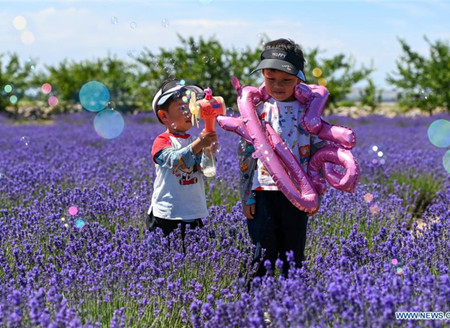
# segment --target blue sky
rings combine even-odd
[[[432,41],[450,39],[450,1],[428,1],[383,0],[360,1],[304,0],[279,1],[223,0],[129,0],[105,0],[83,1],[79,0],[45,1],[18,0],[10,1],[0,0],[0,53],[16,52],[25,60],[29,58],[37,59],[36,69],[43,68],[45,64],[55,64],[65,58],[77,60],[103,57],[110,53],[129,60],[129,55],[140,51],[144,46],[156,51],[161,47],[169,49],[179,45],[177,33],[184,37],[201,35],[206,38],[213,36],[226,47],[260,47],[262,33],[273,39],[282,37],[294,39],[305,51],[317,47],[323,49],[322,57],[326,58],[342,53],[355,58],[357,66],[373,64],[376,70],[372,75],[377,85],[388,89],[385,80],[387,73],[395,70],[395,60],[399,58],[401,51],[397,38],[403,38],[415,51],[427,56],[429,47],[422,36],[426,35]],[[16,16],[23,16],[26,21],[26,27],[19,31],[13,23]]]

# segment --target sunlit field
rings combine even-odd
[[[445,326],[449,320],[396,320],[397,311],[442,312],[450,311],[450,178],[443,165],[444,148],[437,148],[428,140],[427,127],[438,118],[450,119],[448,114],[415,118],[368,116],[352,119],[339,116],[326,116],[328,122],[349,127],[356,132],[357,142],[353,151],[361,171],[360,183],[352,195],[329,187],[323,198],[319,212],[309,219],[305,260],[302,269],[291,268],[288,279],[280,276],[278,267],[273,268],[274,275],[255,280],[248,289],[249,277],[254,270],[252,266],[252,249],[238,195],[239,171],[237,153],[238,136],[217,128],[221,148],[218,154],[218,174],[206,181],[209,216],[204,219],[205,229],[187,232],[185,253],[177,235],[168,238],[146,231],[145,218],[151,198],[155,169],[151,159],[151,146],[155,137],[164,130],[151,113],[125,117],[125,128],[119,137],[109,140],[100,137],[94,130],[92,113],[57,116],[50,124],[17,124],[0,116],[0,327],[332,327]],[[191,133],[197,135],[200,128],[192,128]]]

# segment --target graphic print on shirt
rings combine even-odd
[[[180,163],[172,172],[179,180],[180,185],[189,185],[197,183],[198,181],[197,177],[194,176],[194,166],[188,167],[184,164],[184,162],[180,157]]]
[[[190,136],[188,135],[180,136],[176,136],[172,134],[168,133],[164,133],[159,135],[155,141],[152,151],[152,157],[154,157],[159,151],[164,150],[171,150],[169,149],[177,150],[187,146],[191,143]],[[193,174],[198,171],[195,165],[188,167],[180,156],[173,162],[175,165],[171,171],[172,174],[177,178],[180,185],[190,185],[198,183],[198,178]]]

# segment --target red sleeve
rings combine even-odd
[[[168,133],[163,133],[158,136],[157,137],[154,141],[152,149],[152,159],[156,164],[155,157],[155,156],[157,153],[165,148],[172,146],[172,144],[170,138],[170,134]]]

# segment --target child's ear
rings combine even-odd
[[[167,112],[163,110],[159,110],[157,113],[158,116],[163,123],[166,119],[167,121]]]

